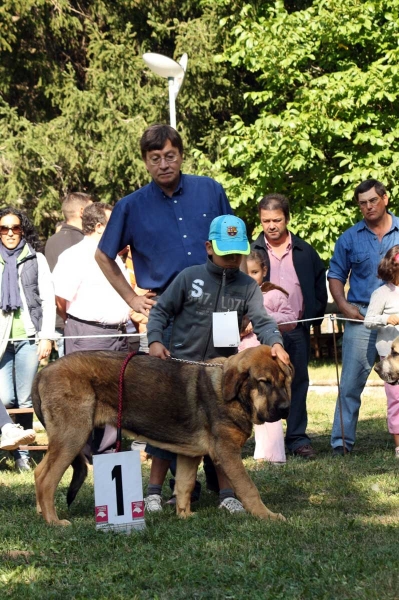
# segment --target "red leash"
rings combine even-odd
[[[118,397],[118,406],[117,429],[117,433],[116,452],[119,452],[121,448],[122,434],[122,426],[121,428],[122,420],[123,392],[124,392],[124,377],[125,371],[129,362],[133,356],[134,356],[138,353],[136,351],[128,354],[123,363],[120,372],[119,376]]]

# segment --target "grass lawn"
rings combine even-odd
[[[57,507],[60,518],[70,518],[73,524],[70,528],[49,527],[35,513],[33,474],[15,474],[6,453],[1,454],[0,473],[0,582],[1,598],[30,599],[157,599],[161,600],[196,599],[376,599],[399,599],[399,569],[398,532],[399,516],[398,461],[394,459],[393,443],[386,430],[384,393],[382,388],[372,388],[364,395],[355,454],[349,457],[334,459],[330,457],[329,436],[335,399],[332,393],[309,393],[309,431],[319,455],[317,460],[309,463],[297,458],[290,458],[284,467],[259,464],[252,459],[253,439],[244,448],[244,461],[267,506],[287,517],[287,523],[261,521],[247,515],[229,515],[217,510],[217,496],[205,490],[195,507],[196,515],[187,521],[178,521],[172,509],[147,517],[146,531],[129,535],[95,532],[92,476],[87,480],[68,515],[65,497],[71,473],[67,472],[58,490]],[[149,463],[143,466],[144,483],[148,479]],[[202,470],[198,477],[204,482]]]

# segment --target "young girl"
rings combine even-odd
[[[288,331],[296,328],[295,315],[288,302],[288,293],[281,288],[269,282],[262,282],[267,273],[267,267],[262,256],[259,252],[253,251],[247,256],[247,265],[248,275],[258,283],[263,293],[264,305],[268,313],[280,324],[285,323],[279,326],[281,331]],[[286,462],[282,421],[260,425],[254,425],[255,435],[255,447],[254,458],[259,461],[266,461],[278,464]],[[256,335],[252,332],[252,326],[249,322],[243,329],[241,342],[239,346],[239,351],[259,345]]]
[[[378,277],[384,281],[384,285],[373,292],[364,323],[367,328],[378,328],[376,347],[381,359],[390,353],[392,341],[399,335],[399,245],[394,245],[386,254],[378,266]],[[389,432],[393,435],[395,446],[395,455],[399,460],[399,386],[395,386],[385,383],[384,385],[387,398],[387,419]]]

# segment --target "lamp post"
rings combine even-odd
[[[142,57],[144,61],[151,70],[158,75],[168,79],[169,101],[170,123],[171,126],[176,129],[176,114],[175,101],[184,79],[185,73],[187,69],[188,57],[186,53],[183,54],[179,62],[160,54],[154,53],[145,53]]]

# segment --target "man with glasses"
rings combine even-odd
[[[107,278],[132,309],[147,315],[154,302],[153,297],[162,293],[176,276],[186,267],[201,264],[206,260],[205,243],[212,220],[217,216],[233,213],[222,186],[209,177],[185,175],[180,172],[183,159],[183,142],[177,131],[168,125],[153,125],[146,129],[140,141],[142,158],[152,179],[151,183],[123,198],[115,206],[104,234],[97,250],[96,259]],[[136,278],[138,286],[151,291],[143,296],[136,295],[116,265],[114,258],[126,245],[130,245]]]
[[[147,315],[155,302],[155,297],[163,293],[176,276],[186,267],[203,264],[207,257],[205,246],[212,220],[216,217],[233,213],[221,184],[208,177],[181,174],[181,167],[183,160],[183,144],[179,133],[169,125],[153,125],[146,129],[140,141],[141,153],[152,182],[122,199],[116,204],[96,252],[96,259],[108,280],[132,309]],[[150,511],[161,511],[161,488],[171,461],[175,457],[172,453],[147,445],[147,451],[153,455],[146,507]],[[151,290],[143,296],[138,296],[129,285],[114,259],[128,244],[131,249],[135,274],[139,288]],[[164,334],[164,346],[169,347],[170,328]],[[211,482],[216,488],[218,482]]]
[[[340,388],[340,396],[343,414],[344,440],[342,434],[338,400],[336,406],[331,441],[334,456],[340,456],[347,452],[351,452],[355,442],[357,421],[361,402],[361,396],[368,377],[377,357],[377,352],[375,347],[377,330],[366,329],[362,323],[367,310],[372,292],[384,283],[377,277],[378,264],[392,246],[399,243],[399,219],[387,210],[388,198],[384,185],[373,179],[359,183],[354,192],[355,200],[363,216],[361,221],[344,232],[338,239],[336,243],[328,274],[330,290],[340,312],[345,318],[359,321],[359,323],[349,321],[345,322],[342,353],[342,370]],[[346,298],[343,290],[349,276],[349,290]]]

